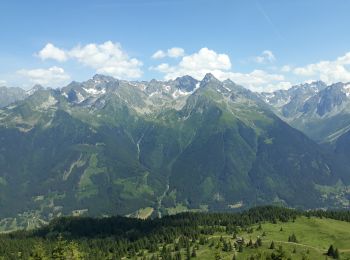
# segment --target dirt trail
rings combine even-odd
[[[321,249],[316,247],[304,244],[292,242],[276,240],[273,240],[273,241],[277,243],[290,244],[298,246],[300,246],[313,249],[321,253],[327,252],[326,251],[325,249]],[[210,237],[207,239],[220,238],[218,237],[229,238],[227,237],[232,238],[232,235],[215,235]],[[341,253],[342,252],[350,252],[350,249],[339,249]],[[272,240],[263,240],[263,242],[271,242]]]

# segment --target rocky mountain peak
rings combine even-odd
[[[35,85],[30,89],[27,91],[27,95],[31,95],[38,91],[44,90],[45,89],[42,85],[38,84]]]
[[[174,84],[175,82],[175,87],[184,91],[189,92],[193,91],[195,89],[198,82],[199,81],[190,76],[186,75],[186,76],[179,77],[175,79]]]
[[[202,80],[200,84],[202,86],[203,86],[209,83],[210,82],[214,81],[217,82],[221,82],[211,73],[207,73]]]
[[[99,74],[95,74],[92,79],[95,83],[101,83],[106,82],[115,81],[118,79],[113,78],[115,77]]]

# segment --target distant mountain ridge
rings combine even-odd
[[[350,83],[336,83],[328,86],[324,83],[319,81],[309,84],[299,85],[285,91],[276,91],[272,93],[261,93],[266,102],[272,106],[280,117],[294,127],[300,130],[319,143],[333,143],[343,134],[347,132],[350,128]]]
[[[12,103],[23,99],[26,97],[26,91],[21,88],[11,87],[9,88],[4,86],[0,86],[0,108],[7,106]]]

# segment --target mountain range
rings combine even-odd
[[[187,76],[168,81],[125,81],[98,74],[86,82],[73,82],[59,89],[53,89],[36,86],[30,91],[11,88],[0,88],[0,115],[0,225],[3,230],[9,230],[19,227],[33,227],[61,215],[88,215],[92,216],[123,215],[143,218],[186,211],[233,211],[257,205],[275,204],[304,209],[317,208],[348,208],[350,193],[350,164],[348,160],[350,153],[350,84],[337,83],[329,86],[319,81],[269,93],[255,93],[229,80],[220,81],[208,73],[201,81]]]
[[[318,143],[334,143],[339,137],[347,132],[350,128],[350,83],[338,83],[327,86],[324,82],[318,81],[316,82],[303,84],[295,86],[287,90],[281,90],[270,93],[262,93],[261,95],[265,102],[272,106],[273,108],[281,118],[292,126],[300,130]]]

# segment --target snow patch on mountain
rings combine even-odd
[[[100,90],[93,88],[83,88],[83,90],[84,90],[88,93],[92,95],[101,95],[106,93],[106,89],[104,88],[103,88]]]
[[[348,83],[344,85],[343,90],[345,91],[343,91],[346,95],[348,98],[350,95],[350,83]]]

